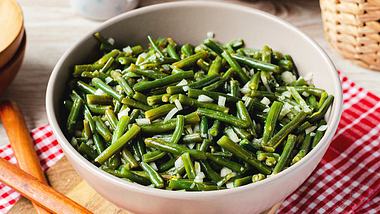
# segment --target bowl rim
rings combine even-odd
[[[51,125],[53,132],[57,138],[65,153],[70,153],[70,158],[89,171],[97,176],[102,177],[104,181],[119,185],[121,188],[154,196],[169,198],[196,199],[208,197],[219,196],[255,189],[257,186],[270,184],[293,172],[312,160],[318,153],[326,143],[330,143],[337,128],[342,111],[342,89],[339,77],[335,67],[331,60],[323,49],[313,40],[300,30],[286,21],[268,13],[260,10],[230,3],[221,2],[191,1],[183,1],[179,2],[174,2],[164,3],[148,6],[130,11],[110,19],[99,26],[95,29],[84,36],[65,52],[59,60],[53,70],[49,79],[46,94],[46,108],[49,124]],[[102,30],[124,19],[158,10],[179,7],[193,7],[195,6],[207,6],[238,10],[244,12],[251,13],[265,18],[283,25],[288,29],[298,34],[309,43],[313,48],[317,50],[319,54],[332,71],[332,76],[334,84],[334,102],[331,111],[331,122],[319,144],[306,156],[303,159],[287,169],[279,173],[275,176],[271,176],[261,181],[235,188],[201,192],[189,192],[173,191],[153,188],[126,181],[107,173],[98,168],[86,159],[78,152],[73,148],[64,135],[58,123],[54,112],[53,105],[54,86],[61,66],[65,60],[72,52],[76,47],[85,41],[94,33]]]

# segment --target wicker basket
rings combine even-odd
[[[344,57],[360,65],[367,68],[380,71],[380,0],[320,0],[320,5],[322,13],[322,17],[324,26],[325,37],[333,47],[339,51]]]

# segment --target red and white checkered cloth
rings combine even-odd
[[[311,176],[307,179],[303,185],[285,200],[280,208],[279,213],[376,213],[380,212],[380,98],[369,92],[357,86],[345,77],[341,77],[343,86],[344,100],[344,111],[336,134],[326,154],[321,162]],[[42,167],[46,169],[54,164],[63,157],[62,151],[53,135],[50,127],[46,125],[39,128],[32,130],[32,136],[36,144],[35,147],[40,158]],[[17,201],[21,196],[10,188],[0,183],[0,213],[6,213]],[[0,148],[0,157],[10,161],[12,164],[17,162],[9,145]]]

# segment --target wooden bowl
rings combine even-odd
[[[0,38],[0,68],[6,65],[12,58],[18,50],[23,38],[24,33],[23,18],[22,10],[15,0],[0,0],[0,20],[2,32]]]
[[[21,66],[23,59],[25,51],[26,45],[26,33],[24,32],[19,48],[12,58],[10,60],[4,67],[0,68],[0,96],[2,95],[5,90],[11,83],[15,77]]]

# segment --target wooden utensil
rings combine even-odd
[[[90,214],[91,212],[77,203],[60,193],[56,191],[52,188],[41,182],[32,176],[20,169],[16,166],[1,158],[0,159],[0,181],[13,188],[23,195],[25,197],[42,207],[54,213],[65,213],[69,214],[76,213]]]
[[[15,0],[0,0],[0,17],[1,29],[0,44],[0,69],[9,62],[9,61],[15,54],[19,48],[24,34],[23,17],[22,11],[20,7]]]
[[[9,101],[4,101],[0,103],[0,119],[4,128],[5,128],[7,134],[13,151],[16,157],[18,164],[19,168],[23,170],[36,178],[43,183],[48,184],[44,174],[41,168],[39,160],[35,151],[33,142],[23,117],[21,112],[16,103]],[[33,203],[33,204],[38,214],[46,214],[50,212],[41,207],[37,204]]]
[[[22,63],[25,51],[26,45],[26,34],[24,31],[24,34],[22,42],[18,50],[11,60],[7,63],[4,67],[0,68],[0,96],[10,84],[12,82],[20,68]]]

